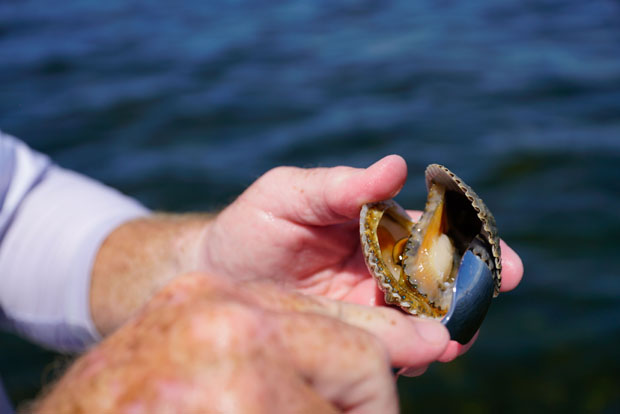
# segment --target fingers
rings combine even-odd
[[[314,314],[325,316],[370,332],[385,345],[393,366],[422,366],[434,361],[443,353],[449,341],[449,334],[446,328],[438,322],[414,317],[392,308],[363,306],[319,297],[313,297],[286,290],[274,285],[263,282],[245,283],[243,289],[208,274],[193,273],[179,277],[159,293],[153,301],[158,306],[162,303],[174,304],[186,300],[195,300],[200,297],[204,300],[226,297],[243,303],[257,305],[263,309],[280,312]]]
[[[397,155],[391,155],[383,158],[364,170],[358,170],[354,173],[347,175],[339,173],[338,169],[333,169],[325,187],[323,202],[329,209],[347,218],[358,218],[360,207],[365,203],[388,199],[394,197],[400,190],[406,181],[407,171],[406,163],[403,158]]]
[[[438,359],[438,361],[446,363],[452,361],[461,355],[467,352],[473,345],[476,341],[479,333],[478,331],[474,336],[468,343],[464,345],[459,343],[455,341],[450,341],[450,344],[446,348],[442,355]]]
[[[217,385],[207,390],[202,387],[201,394],[205,397],[203,405],[190,410],[180,410],[178,402],[173,412],[184,413],[243,414],[342,414],[342,411],[315,390],[309,380],[310,376],[300,374],[298,368],[293,365],[290,360],[283,363],[284,358],[264,355],[258,356],[254,355],[240,364],[237,370],[225,370],[208,374],[216,376]],[[282,347],[278,347],[281,353],[288,358],[282,351]],[[301,349],[293,352],[305,352]],[[206,411],[207,407],[213,411]]]
[[[446,328],[437,321],[427,320],[406,315],[398,310],[386,307],[369,307],[326,300],[327,304],[325,313],[347,323],[372,333],[384,343],[389,354],[393,366],[401,366],[418,367],[426,365],[436,360],[444,352],[450,340],[449,334]]]
[[[365,203],[387,199],[397,194],[405,183],[407,172],[406,162],[400,156],[390,155],[378,161],[366,169],[344,167],[305,169],[282,167],[269,171],[243,197],[277,216],[302,224],[323,226],[343,222],[358,216],[360,207]]]
[[[397,376],[414,377],[419,376],[423,374],[427,371],[428,367],[429,366],[423,366],[425,367],[415,368],[405,367],[398,371]]]
[[[291,412],[306,413],[380,413],[394,414],[398,413],[398,400],[390,366],[389,354],[381,341],[371,334],[328,314],[342,314],[344,319],[352,319],[346,315],[349,311],[339,311],[311,298],[286,292],[275,286],[262,283],[247,283],[247,289],[221,282],[208,275],[188,274],[180,277],[160,292],[154,300],[160,302],[151,308],[157,313],[151,316],[152,320],[172,319],[174,331],[167,334],[170,346],[187,357],[174,359],[192,360],[195,365],[204,365],[199,371],[219,379],[202,393],[215,401],[236,400],[236,409],[228,409],[224,412],[287,413]],[[307,310],[329,308],[321,314]],[[187,342],[188,333],[196,343]]]
[[[500,242],[500,246],[502,254],[502,276],[501,291],[503,292],[513,290],[520,282],[523,275],[524,269],[522,261],[515,251],[502,240]]]
[[[203,327],[220,332],[218,343],[224,340],[223,333],[227,332],[260,342],[264,335],[275,332],[284,349],[276,349],[276,355],[288,359],[317,393],[346,412],[346,408],[355,407],[355,413],[398,412],[397,401],[390,366],[406,366],[412,369],[422,369],[442,355],[449,342],[449,333],[440,323],[412,317],[387,307],[369,307],[307,296],[283,290],[276,286],[262,282],[246,283],[243,289],[217,281],[207,275],[191,274],[180,278],[159,294],[163,300],[175,303],[184,298],[194,301],[204,301],[221,300],[222,295],[251,307],[264,310],[271,320],[279,321],[276,328],[250,323],[251,328],[257,330],[256,334],[244,333],[244,324],[234,324],[234,330],[217,327],[212,314],[207,318],[211,321]],[[232,344],[239,346],[246,341],[230,340],[222,349],[233,351]],[[236,306],[224,312],[229,318],[235,315]],[[300,389],[299,384],[294,387],[301,394],[311,391]],[[255,319],[246,313],[241,312],[245,319]],[[287,382],[293,384],[293,378]],[[184,291],[179,294],[176,289]]]
[[[248,286],[253,293],[253,297],[261,306],[274,310],[284,310],[318,314],[335,318],[342,322],[361,328],[371,333],[385,345],[393,366],[403,366],[416,367],[425,365],[436,360],[444,351],[449,342],[449,334],[446,328],[438,322],[412,317],[392,308],[363,306],[324,298],[310,297],[296,293],[282,291],[273,286],[258,284],[253,286]]]
[[[317,393],[343,411],[361,414],[385,413],[394,414],[398,413],[398,400],[396,390],[389,363],[389,358],[382,343],[369,333],[334,319],[314,314],[295,313],[288,312],[277,314],[281,342],[284,348],[282,352],[286,355],[292,365],[314,389]]]

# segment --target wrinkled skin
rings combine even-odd
[[[383,307],[373,308],[288,292],[269,283],[257,282],[240,287],[208,274],[190,274],[177,278],[157,295],[139,315],[75,363],[47,397],[38,406],[30,408],[43,413],[91,413],[95,412],[138,413],[379,413],[398,413],[396,390],[390,367],[394,364],[424,366],[438,357],[448,343],[449,338],[441,326],[429,321],[416,320],[394,309]],[[404,352],[415,347],[416,352]]]
[[[155,218],[130,223],[108,238],[95,266],[91,296],[94,321],[102,332],[113,334],[77,361],[53,389],[36,405],[37,412],[89,412],[166,413],[170,412],[233,413],[398,413],[398,400],[390,367],[410,367],[405,374],[420,375],[432,361],[449,361],[469,348],[450,340],[446,329],[438,322],[419,319],[383,305],[382,296],[361,258],[358,228],[359,208],[365,203],[394,197],[403,185],[408,171],[403,159],[397,156],[388,156],[367,169],[342,167],[309,170],[283,167],[269,171],[212,220]],[[519,283],[523,270],[519,257],[503,243],[502,291],[510,290]],[[168,284],[135,318],[116,330],[132,313],[151,298],[151,291]],[[200,272],[176,278],[176,274],[188,270]]]

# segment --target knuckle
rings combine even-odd
[[[193,335],[197,340],[208,343],[216,349],[224,352],[247,349],[249,344],[256,343],[255,339],[263,332],[266,325],[263,312],[241,303],[233,302],[227,302],[207,306],[194,313],[191,320],[191,328]]]
[[[268,183],[274,181],[279,181],[283,178],[290,176],[292,172],[299,170],[295,167],[283,166],[279,166],[269,170],[260,177],[257,182],[261,184],[266,182]]]
[[[263,197],[266,195],[272,195],[281,191],[286,185],[290,185],[291,177],[295,177],[299,170],[299,169],[295,167],[280,166],[271,169],[258,178],[239,198],[241,200],[253,200],[257,195],[261,195]]]

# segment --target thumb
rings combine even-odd
[[[320,226],[341,223],[357,217],[361,206],[366,203],[392,198],[399,192],[405,182],[407,174],[407,166],[403,158],[397,155],[388,155],[365,169],[346,167],[304,169],[291,167],[281,167],[271,170],[258,180],[246,197],[252,197],[252,203],[279,217],[303,224]]]

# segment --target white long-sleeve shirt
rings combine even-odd
[[[148,214],[148,210],[135,201],[110,188],[90,179],[52,164],[47,157],[32,150],[19,140],[0,132],[0,325],[43,345],[60,350],[81,350],[100,338],[90,315],[89,296],[91,270],[99,247],[111,231],[125,221]]]

